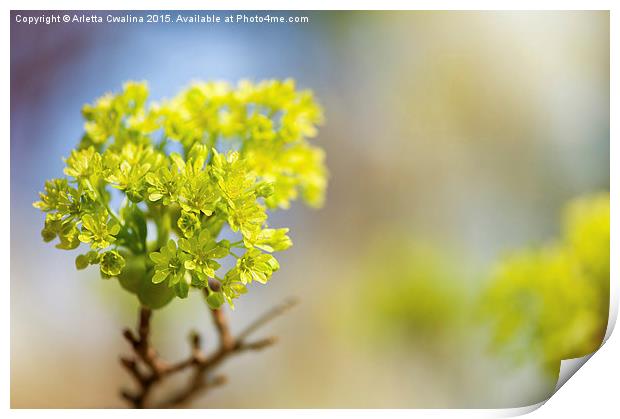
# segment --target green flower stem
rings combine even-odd
[[[85,182],[88,187],[96,193],[97,199],[106,209],[111,217],[115,219],[121,226],[125,226],[123,222],[115,212],[110,208],[109,204],[104,198],[101,194],[99,190],[93,186],[89,179],[86,179]]]
[[[155,218],[157,230],[157,247],[158,249],[164,246],[168,242],[171,228],[171,220],[169,212],[160,206],[158,210],[160,216]]]

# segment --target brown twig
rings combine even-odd
[[[144,408],[148,406],[148,399],[154,386],[163,382],[165,378],[175,373],[193,368],[193,373],[187,385],[179,391],[153,406],[167,408],[181,405],[186,403],[208,389],[224,384],[227,380],[224,376],[218,375],[211,377],[210,373],[229,357],[250,350],[261,350],[275,343],[276,337],[265,338],[256,341],[248,342],[247,337],[262,326],[290,309],[297,304],[297,300],[289,299],[282,304],[273,308],[248,326],[236,338],[232,335],[224,312],[220,309],[210,309],[213,321],[219,337],[219,346],[213,353],[207,356],[203,352],[201,347],[202,343],[200,335],[194,331],[190,336],[191,353],[188,358],[173,364],[169,364],[162,360],[150,343],[150,319],[152,314],[151,310],[144,308],[140,309],[137,338],[130,329],[125,329],[123,334],[132,346],[134,353],[134,357],[121,357],[121,364],[132,376],[138,385],[138,389],[134,393],[127,390],[121,391],[121,395],[133,408]]]
[[[144,408],[153,385],[165,375],[168,367],[158,356],[156,352],[150,343],[150,321],[152,314],[151,310],[143,307],[139,311],[138,333],[138,337],[129,329],[123,330],[123,335],[131,345],[134,351],[134,357],[121,357],[121,363],[135,379],[139,388],[136,392],[131,392],[127,390],[121,390],[121,396],[135,408]],[[140,368],[140,362],[144,364],[144,368]],[[142,369],[147,369],[147,372],[143,372]]]

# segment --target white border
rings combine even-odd
[[[189,1],[137,0],[131,4],[135,10],[186,10],[201,9],[224,10],[420,10],[610,10],[611,28],[611,139],[617,139],[617,123],[620,119],[617,108],[618,84],[614,76],[620,74],[618,63],[618,35],[620,2],[607,0],[582,1],[578,0],[468,1],[411,1],[383,0],[379,2],[370,0],[345,1],[325,0],[304,1],[268,0],[262,1],[238,0]],[[617,389],[620,360],[620,346],[617,337],[612,337],[588,363],[588,367],[579,371],[545,406],[533,414],[541,418],[592,414],[596,417],[612,417],[617,411]],[[255,417],[288,418],[292,415],[303,417],[319,415],[327,417],[375,417],[379,412],[372,410],[246,410],[242,411],[222,410],[207,412],[197,409],[175,411],[175,415],[184,416],[209,414],[225,418],[245,415]],[[618,217],[620,193],[617,183],[612,182],[610,191],[612,215],[611,234],[611,295],[610,326],[615,323],[618,310],[618,271],[620,227],[614,220]],[[524,414],[536,407],[519,409],[459,410],[386,410],[379,413],[392,417],[498,417]],[[9,290],[10,208],[6,203],[0,206],[0,219],[4,226],[1,247],[2,268],[6,288],[2,294],[2,325],[5,337],[10,336],[10,294]],[[7,200],[10,186],[10,156],[9,149],[10,127],[10,96],[6,95],[2,102],[4,135],[1,170],[2,174],[0,194]],[[26,0],[2,2],[6,7],[1,31],[3,55],[7,62],[10,55],[10,41],[9,9],[49,9],[49,2]],[[113,0],[86,3],[73,0],[59,0],[54,2],[53,9],[77,10],[123,10],[128,8],[128,1]],[[62,418],[83,416],[106,417],[108,412],[101,410],[13,410],[8,413],[12,416],[26,417],[43,415]],[[10,339],[4,339],[0,349],[2,379],[0,391],[4,408],[8,409],[10,402]],[[163,417],[169,412],[152,410],[140,412],[124,410],[112,412],[120,417],[148,415]],[[611,179],[618,179],[619,172],[613,163],[619,160],[619,147],[611,140]],[[8,63],[1,68],[7,92],[10,85],[10,68]]]

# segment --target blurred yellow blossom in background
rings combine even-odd
[[[540,247],[518,251],[508,255],[499,262],[493,271],[491,283],[482,300],[482,308],[490,322],[494,325],[493,344],[502,351],[509,352],[517,361],[535,355],[550,374],[558,374],[561,359],[581,357],[598,349],[606,331],[609,303],[610,218],[608,193],[578,199],[570,203],[565,210],[562,237],[556,242]]]

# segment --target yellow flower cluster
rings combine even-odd
[[[59,238],[58,248],[70,250],[87,243],[91,250],[75,259],[78,270],[98,263],[103,277],[117,276],[124,288],[136,294],[142,303],[152,308],[162,307],[175,296],[185,298],[192,287],[205,289],[208,303],[214,308],[247,292],[246,285],[254,281],[265,283],[280,266],[272,252],[284,250],[292,245],[287,228],[274,229],[267,226],[268,209],[288,208],[291,201],[300,197],[311,206],[320,206],[323,202],[327,180],[323,151],[309,142],[323,118],[321,109],[310,91],[297,91],[293,80],[271,80],[255,84],[244,80],[235,87],[225,82],[194,83],[171,100],[147,104],[148,90],[146,83],[127,83],[119,94],[107,94],[83,109],[85,132],[78,146],[65,161],[64,173],[68,178],[48,181],[35,206],[47,214],[42,236],[46,242]],[[222,276],[217,273],[221,266],[218,260],[230,256],[236,258],[236,265]],[[240,240],[233,242],[217,239],[225,226],[240,234]],[[113,210],[114,195],[119,196],[120,208]]]

